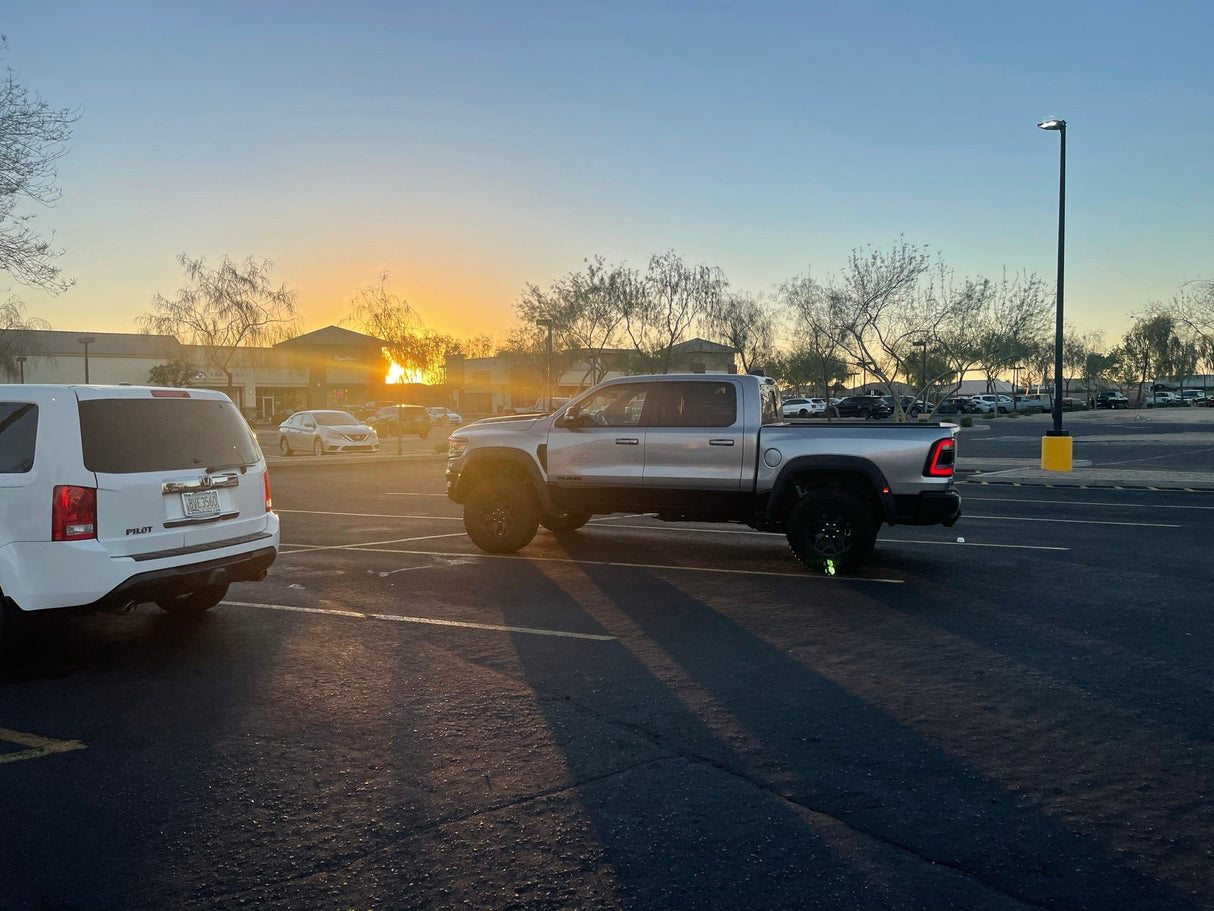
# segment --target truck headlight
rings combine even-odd
[[[466,449],[468,444],[466,439],[453,437],[449,439],[448,458],[452,459],[460,457]]]

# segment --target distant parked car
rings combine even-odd
[[[1014,409],[1014,402],[1011,396],[1004,394],[981,394],[971,396],[971,403],[982,413],[989,413],[996,412],[1001,414],[1008,413]]]
[[[286,457],[296,452],[310,452],[315,455],[343,452],[373,452],[379,449],[379,440],[376,431],[347,412],[332,410],[310,410],[294,413],[278,427],[278,443],[280,452]]]
[[[968,397],[961,396],[948,398],[938,404],[935,411],[936,414],[941,415],[971,414],[977,412]]]
[[[858,417],[866,419],[873,418],[888,418],[892,413],[892,407],[882,396],[866,396],[862,395],[846,397],[833,406],[832,414],[836,417]]]
[[[1096,398],[1096,409],[1128,409],[1128,400],[1126,396],[1118,391],[1106,391],[1098,394]]]
[[[791,398],[784,401],[782,405],[782,413],[784,417],[808,417],[825,414],[826,402],[823,398]]]
[[[1146,400],[1148,407],[1183,407],[1186,403],[1179,393],[1161,390],[1159,390]]]
[[[1204,393],[1200,390],[1194,389],[1188,389],[1181,392],[1181,396],[1187,406],[1194,406],[1203,404],[1206,397]]]
[[[422,440],[428,436],[431,428],[431,419],[425,408],[417,405],[391,405],[380,408],[368,421],[381,436],[396,436],[416,433]]]
[[[1039,413],[1052,413],[1052,401],[1048,395],[1014,395],[1013,400],[1013,406],[1016,411],[1026,414]]]
[[[435,406],[425,408],[432,424],[440,426],[457,426],[462,424],[462,416],[441,406]]]

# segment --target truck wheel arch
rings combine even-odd
[[[487,449],[471,456],[460,474],[459,497],[456,502],[462,503],[468,492],[477,484],[485,480],[511,479],[531,488],[545,511],[560,512],[553,504],[537,463],[523,451],[504,449]]]
[[[805,456],[790,460],[783,468],[774,483],[768,502],[765,521],[768,526],[779,527],[783,525],[792,506],[807,487],[838,486],[853,490],[871,504],[876,520],[892,525],[896,524],[897,508],[889,485],[880,469],[870,460],[853,456]]]

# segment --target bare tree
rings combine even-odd
[[[407,301],[388,290],[389,273],[383,271],[374,283],[357,290],[350,302],[350,314],[343,322],[355,324],[366,334],[384,341],[390,359],[408,374],[418,376],[425,373],[430,363],[428,347],[421,340],[425,330],[420,315]]]
[[[53,108],[19,82],[11,68],[6,68],[6,74],[0,86],[0,267],[20,283],[54,293],[64,290],[73,283],[62,278],[60,269],[51,261],[63,251],[53,249],[51,241],[34,231],[32,213],[19,214],[18,203],[24,199],[50,208],[61,197],[57,184],[57,161],[66,154],[73,124],[80,116],[71,110]],[[8,47],[6,37],[0,34],[0,54]]]
[[[717,307],[729,284],[720,269],[702,265],[689,267],[672,251],[651,257],[645,279],[645,283],[651,301],[650,312],[653,317],[658,348],[661,352],[661,372],[668,373],[674,346],[683,340],[687,330]]]
[[[183,253],[177,258],[186,275],[188,284],[171,300],[159,294],[153,298],[152,311],[136,319],[145,333],[177,336],[178,342],[201,347],[208,362],[225,374],[229,391],[233,385],[233,364],[239,352],[277,343],[298,333],[299,319],[296,313],[296,293],[285,286],[274,287],[270,281],[271,262],[250,257],[238,264],[226,256],[216,268],[209,268],[202,258],[194,259]]]
[[[35,356],[41,354],[40,350],[35,350],[26,333],[30,330],[45,330],[51,328],[50,323],[43,319],[25,316],[23,303],[15,297],[11,296],[0,305],[0,370],[10,379],[16,378],[21,371],[15,359],[18,356]]]
[[[774,338],[775,318],[771,308],[747,294],[724,294],[708,311],[705,318],[706,330],[720,341],[738,351],[744,373],[765,365],[772,355]]]

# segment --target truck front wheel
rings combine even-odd
[[[810,491],[793,505],[786,522],[787,537],[791,550],[807,568],[832,574],[853,571],[867,558],[875,545],[878,524],[869,507],[857,494],[840,488],[823,488]]]
[[[540,509],[534,492],[522,483],[500,480],[488,480],[480,482],[470,491],[464,504],[463,519],[466,532],[474,544],[483,550],[492,553],[512,553],[527,545],[535,536],[539,523]]]

